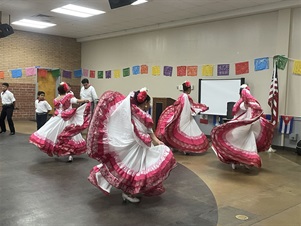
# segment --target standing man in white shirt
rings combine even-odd
[[[83,86],[81,87],[80,94],[80,98],[82,99],[86,99],[90,101],[91,103],[92,114],[93,114],[94,108],[95,105],[98,99],[98,97],[96,93],[95,89],[91,84],[90,86],[89,81],[87,78],[83,78],[81,82]]]
[[[15,130],[13,120],[12,121],[13,112],[15,108],[15,101],[14,94],[8,90],[9,84],[7,83],[2,83],[1,102],[2,100],[2,109],[0,117],[0,126],[1,128],[0,133],[5,133],[6,131],[5,118],[7,117],[8,124],[10,129],[10,135],[14,135],[15,134]]]

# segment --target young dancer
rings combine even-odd
[[[92,118],[87,139],[88,155],[101,163],[92,169],[88,178],[91,183],[100,189],[106,194],[109,194],[112,186],[122,190],[122,198],[131,202],[141,202],[137,195],[153,196],[162,194],[165,190],[162,184],[176,164],[173,154],[169,148],[162,143],[155,135],[152,130],[153,121],[151,117],[147,112],[150,106],[150,98],[145,88],[132,93],[126,97],[118,92],[108,91],[101,96]]]
[[[209,109],[205,104],[194,103],[192,99],[189,94],[191,93],[191,85],[189,81],[187,81],[182,84],[183,88],[183,93],[177,100],[173,105],[167,107],[162,113],[159,118],[156,130],[156,134],[158,138],[162,140],[165,144],[179,151],[186,153],[202,153],[207,151],[209,144],[208,140],[206,136],[200,129],[195,121],[196,120],[192,117],[200,112],[203,112]]]
[[[47,121],[47,117],[49,113],[52,109],[52,108],[45,98],[45,92],[41,91],[38,91],[37,95],[38,97],[36,101],[35,99],[35,108],[36,116],[37,130],[39,130]]]
[[[50,156],[69,156],[68,162],[73,160],[72,155],[78,155],[82,154],[86,152],[86,142],[81,135],[80,132],[88,127],[90,118],[90,104],[88,100],[81,100],[77,99],[70,93],[67,94],[68,89],[69,89],[67,84],[63,82],[58,86],[58,90],[59,96],[54,99],[55,112],[53,117],[42,127],[37,131],[30,136],[29,142],[35,145],[39,148],[44,152]],[[88,103],[83,105],[78,108],[72,108],[72,103]]]
[[[212,143],[212,147],[221,161],[228,164],[231,164],[233,169],[235,169],[237,165],[241,164],[246,166],[246,168],[253,166],[260,168],[261,166],[261,159],[257,152],[267,151],[271,145],[274,129],[273,125],[269,121],[262,117],[263,111],[258,101],[251,95],[249,87],[245,84],[240,87],[240,99],[235,104],[233,108],[233,119],[230,121],[214,128],[211,133]]]

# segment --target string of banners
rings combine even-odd
[[[230,64],[208,64],[200,66],[193,65],[191,66],[183,66],[183,65],[174,67],[172,66],[149,66],[144,64],[142,65],[137,65],[121,69],[107,70],[98,70],[100,71],[86,69],[66,70],[55,68],[51,69],[33,66],[24,69],[20,68],[8,70],[9,75],[13,78],[21,78],[23,75],[28,76],[33,76],[46,77],[50,72],[52,76],[57,77],[62,76],[66,78],[75,78],[86,77],[102,79],[106,79],[126,77],[133,75],[148,75],[149,73],[154,76],[159,76],[161,75],[170,77],[174,75],[179,76],[215,76],[230,76]],[[301,75],[301,60],[291,59],[281,55],[272,57],[277,59],[277,69],[284,70],[289,60],[293,61],[292,74]],[[270,57],[255,58],[253,62],[254,71],[260,71],[270,69]],[[248,74],[250,70],[250,61],[245,61],[234,63],[234,71],[236,75]],[[0,79],[4,79],[5,72],[0,70]]]

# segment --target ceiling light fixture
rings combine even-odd
[[[148,2],[147,0],[138,0],[134,2],[130,5],[137,5],[142,4]]]
[[[67,4],[69,5],[62,6],[62,7],[51,10],[53,12],[70,15],[80,17],[85,18],[101,14],[106,13],[103,11],[97,10],[89,8],[79,6],[71,4]]]
[[[55,26],[57,25],[52,23],[39,21],[24,19],[18,21],[12,22],[12,24],[17,25],[30,27],[42,29],[49,27]]]

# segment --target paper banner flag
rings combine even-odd
[[[103,79],[104,72],[102,71],[98,71],[98,74],[97,72],[98,79]]]
[[[197,76],[198,68],[198,66],[187,66],[187,76]]]
[[[83,75],[84,77],[88,77],[89,71],[88,69],[83,69]]]
[[[4,71],[0,71],[0,79],[4,79]]]
[[[293,66],[293,74],[296,74],[301,75],[301,60],[295,60]]]
[[[273,60],[275,61],[276,59],[276,64],[278,69],[284,70],[286,66],[288,60],[289,59],[283,56],[278,55],[273,57],[275,58]]]
[[[60,76],[60,69],[53,69],[51,72],[53,77],[57,77],[56,78]]]
[[[38,68],[37,73],[39,77],[45,77],[43,78],[47,77],[47,69],[39,69]]]
[[[12,78],[21,78],[22,76],[22,69],[13,69],[12,71],[11,69]]]
[[[213,65],[203,65],[202,68],[202,75],[205,76],[213,76]]]
[[[90,78],[95,78],[95,70],[90,70]]]
[[[111,78],[111,70],[105,72],[106,76],[107,79]]]
[[[137,65],[132,67],[132,71],[133,75],[137,75],[140,74],[140,66]]]
[[[123,71],[123,77],[126,77],[130,75],[130,68],[124,68]]]
[[[173,67],[169,66],[164,66],[163,71],[163,75],[168,76],[172,76],[172,73]]]
[[[177,69],[177,76],[186,76],[186,66],[178,66]]]
[[[80,78],[82,75],[82,69],[77,69],[79,70],[74,70],[74,77],[76,78]]]
[[[217,75],[220,76],[228,76],[229,74],[230,65],[228,64],[221,64],[217,65]]]
[[[236,75],[244,74],[249,73],[249,62],[247,61],[245,62],[235,63],[235,71]]]
[[[153,66],[152,69],[152,75],[157,76],[161,75],[160,74],[160,66]]]
[[[117,70],[113,70],[113,74],[114,78],[120,78],[121,73],[119,69],[115,69]]]
[[[291,134],[292,132],[294,121],[294,117],[290,116],[281,115],[280,118],[279,128],[279,132],[285,134]]]
[[[148,66],[146,65],[141,65],[141,74],[148,74]]]
[[[71,71],[63,70],[63,77],[66,78],[70,78],[70,80],[72,76],[72,72]]]
[[[265,58],[258,58],[254,60],[254,70],[257,71],[269,69],[269,58],[267,57],[263,57]]]
[[[32,76],[37,74],[37,70],[36,67],[28,67],[30,68],[25,68],[25,75],[28,76]]]

